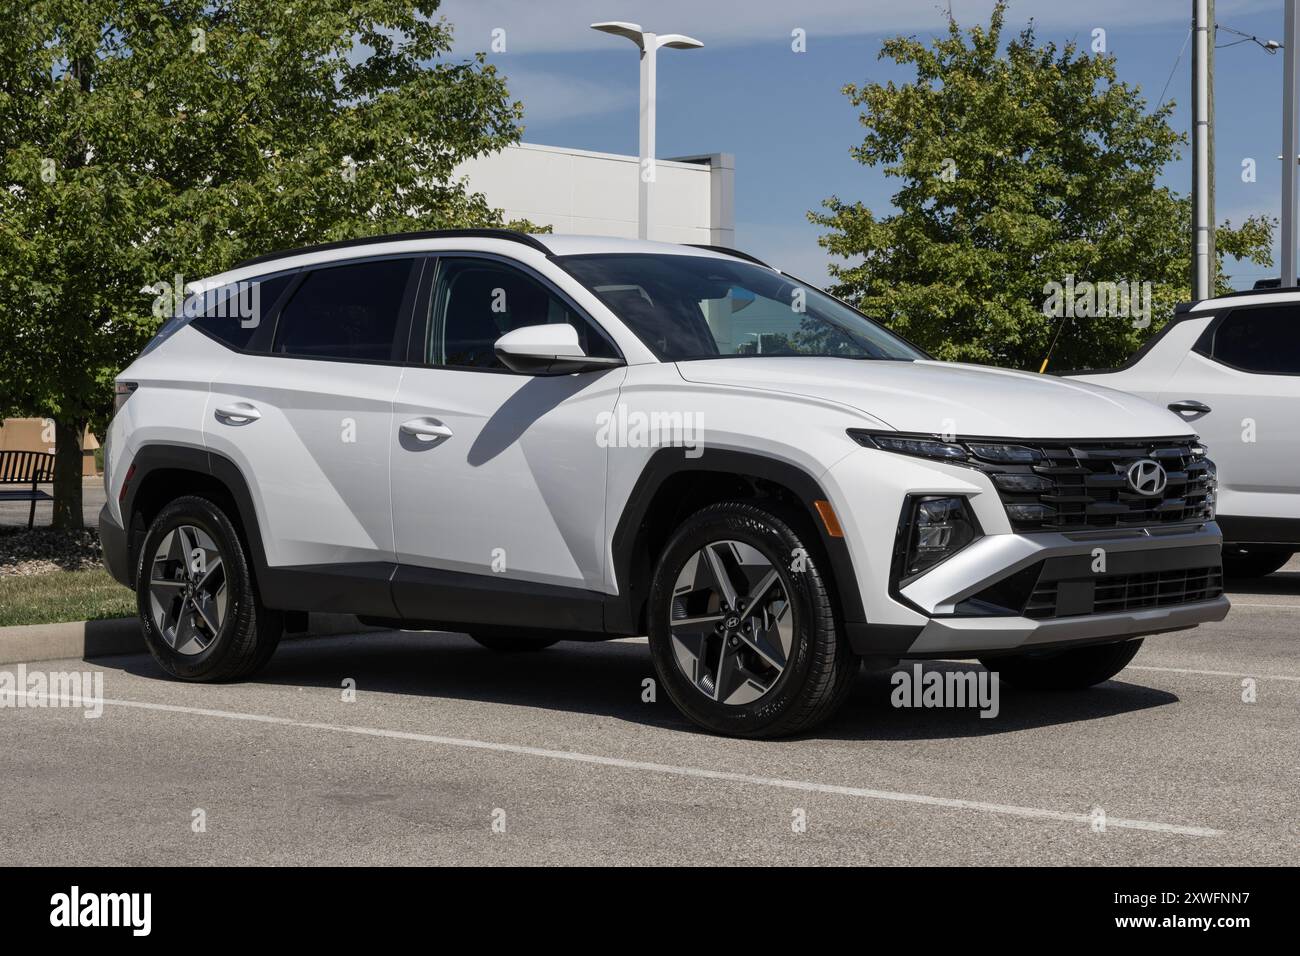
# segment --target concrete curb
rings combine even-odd
[[[106,620],[13,626],[0,628],[0,664],[23,663],[62,659],[81,659],[147,652],[137,618],[120,618]],[[361,624],[352,615],[311,613],[309,617],[309,627],[306,633],[285,635],[285,639],[359,633],[378,630]]]

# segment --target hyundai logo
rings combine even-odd
[[[1167,486],[1168,476],[1164,467],[1159,463],[1150,459],[1143,459],[1134,462],[1127,468],[1126,479],[1129,487],[1135,492],[1144,496],[1153,497],[1161,495]]]

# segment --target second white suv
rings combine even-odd
[[[1082,687],[1113,677],[1135,654],[1142,636],[1224,618],[1213,466],[1192,429],[1165,409],[1110,389],[999,369],[940,363],[828,295],[738,252],[614,239],[461,231],[386,237],[269,255],[210,279],[118,380],[119,408],[108,434],[101,536],[112,575],[136,589],[146,641],[164,671],[190,681],[249,676],[307,611],[343,611],[389,627],[465,631],[490,649],[537,649],[558,640],[647,634],[659,682],[690,720],[719,733],[762,737],[807,730],[844,701],[861,659],[880,667],[908,658],[981,658],[1017,687]]]
[[[1180,306],[1174,318],[1121,369],[1065,373],[1074,379],[1127,391],[1166,406],[1196,428],[1213,451],[1219,472],[1218,520],[1225,538],[1224,563],[1228,576],[1257,577],[1279,570],[1300,547],[1300,289],[1273,289],[1239,293]]]

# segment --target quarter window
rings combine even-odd
[[[192,321],[193,325],[229,347],[239,350],[245,349],[264,318],[269,315],[279,297],[286,291],[293,277],[292,272],[268,278],[247,280],[209,291],[187,308],[202,308],[202,312]]]

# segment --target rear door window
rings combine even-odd
[[[317,269],[310,272],[281,311],[277,320],[272,349],[273,354],[370,362],[382,362],[394,359],[394,341],[416,259],[404,258],[369,261]]]

